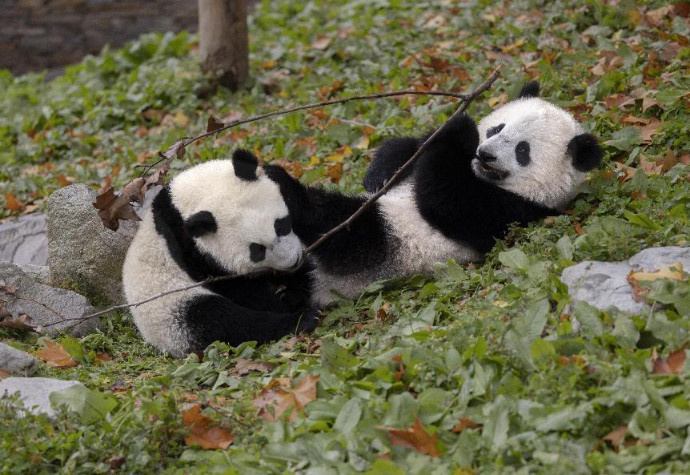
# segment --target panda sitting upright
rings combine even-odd
[[[602,152],[595,137],[585,131],[569,113],[537,97],[539,86],[534,81],[523,88],[518,99],[496,110],[477,125],[465,114],[452,119],[419,158],[409,174],[348,227],[333,235],[314,251],[312,258],[312,304],[321,307],[333,300],[333,291],[354,298],[374,280],[430,273],[436,263],[453,258],[459,263],[481,260],[498,239],[503,238],[511,223],[524,224],[561,212],[574,196],[586,173],[600,163]],[[366,195],[350,196],[300,184],[281,169],[271,169],[268,173],[280,186],[292,217],[295,233],[308,245],[354,213],[366,199]],[[414,154],[425,138],[391,138],[380,147],[365,177],[365,187],[368,192],[376,191]]]
[[[293,332],[313,329],[316,324],[316,313],[301,305],[299,297],[294,305],[279,298],[275,291],[277,285],[299,286],[300,282],[287,277],[274,283],[270,277],[252,278],[244,275],[265,269],[294,270],[303,263],[303,244],[292,230],[291,219],[278,187],[249,152],[237,150],[231,160],[214,160],[193,167],[179,174],[155,198],[128,251],[123,269],[123,285],[127,301],[131,304],[170,290],[182,288],[210,277],[234,275],[238,277],[166,295],[132,308],[135,323],[144,339],[160,350],[178,358],[202,349],[217,339],[235,346],[244,341],[254,340],[261,344]]]

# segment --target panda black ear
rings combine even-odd
[[[599,165],[603,156],[603,151],[598,142],[597,138],[592,133],[583,133],[572,138],[568,145],[568,152],[571,156],[573,161],[573,165],[575,169],[581,172],[586,172],[593,169]]]
[[[195,237],[199,237],[209,233],[216,232],[217,230],[217,223],[212,213],[208,211],[200,211],[189,217],[184,223],[184,227],[191,236]]]
[[[519,93],[518,98],[529,98],[538,97],[540,88],[539,84],[537,80],[532,80],[524,85]]]
[[[249,181],[257,180],[257,176],[256,172],[258,165],[258,161],[257,157],[247,150],[241,149],[237,149],[232,156],[232,160],[235,173],[238,178]]]

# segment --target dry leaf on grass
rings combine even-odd
[[[264,362],[259,361],[255,361],[247,359],[239,358],[235,360],[235,366],[232,371],[232,373],[241,376],[245,376],[251,372],[255,372],[266,373],[272,371],[274,367],[272,364]]]
[[[288,421],[292,421],[297,417],[298,413],[302,412],[306,405],[316,399],[316,385],[319,379],[319,376],[306,375],[293,389],[291,386],[291,380],[288,378],[276,378],[270,381],[268,385],[262,389],[254,400],[252,404],[259,409],[258,416],[270,422],[278,421],[282,415],[289,411]]]
[[[234,435],[227,429],[213,424],[212,420],[201,413],[202,404],[197,404],[182,413],[183,424],[191,430],[190,435],[185,438],[185,442],[187,446],[197,445],[207,450],[218,449],[225,449],[233,443],[234,439]]]
[[[602,438],[602,442],[608,442],[614,450],[614,451],[618,452],[619,447],[624,440],[627,432],[627,425],[622,425],[617,428]]]
[[[0,300],[0,327],[2,327],[25,331],[40,331],[40,326],[34,324],[29,316],[25,314],[21,314],[15,317],[10,314],[8,310],[4,307],[4,303]]]
[[[429,455],[433,457],[440,457],[441,454],[438,448],[438,438],[436,434],[432,436],[425,430],[419,418],[417,417],[413,426],[407,429],[398,429],[379,425],[378,429],[384,430],[388,431],[392,445],[397,445],[407,447],[415,450],[421,453]]]
[[[677,350],[670,353],[667,358],[659,358],[655,348],[652,353],[652,363],[653,365],[652,374],[662,374],[666,375],[673,374],[682,374],[686,357],[686,345]]]
[[[460,433],[468,429],[475,429],[483,427],[481,424],[476,423],[467,417],[462,417],[459,422],[450,430],[455,433]]]
[[[48,365],[60,368],[69,368],[78,366],[78,362],[72,358],[66,350],[60,344],[50,340],[43,340],[46,346],[36,352],[36,355]]]
[[[683,266],[681,262],[678,262],[667,266],[663,266],[658,270],[652,272],[640,271],[633,271],[631,270],[627,278],[628,283],[632,286],[633,296],[637,301],[642,302],[649,289],[640,286],[639,282],[652,282],[659,279],[668,279],[680,281],[685,279]]]

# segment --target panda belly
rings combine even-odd
[[[436,262],[444,262],[453,257],[459,264],[482,259],[482,254],[467,245],[451,240],[430,225],[420,214],[415,203],[415,196],[412,182],[408,180],[392,189],[378,200],[379,209],[384,221],[388,242],[387,257],[382,264],[363,270],[340,274],[329,273],[319,266],[318,258],[314,259],[315,269],[312,273],[313,284],[311,302],[317,307],[323,307],[334,300],[334,292],[355,299],[368,286],[375,281],[399,277],[406,277],[416,274],[432,274]]]
[[[398,275],[407,276],[415,274],[429,274],[433,272],[435,264],[452,258],[461,264],[482,259],[482,254],[466,244],[448,238],[428,223],[421,215],[416,205],[414,188],[412,182],[408,180],[390,191],[379,199],[380,207],[392,235],[397,243],[397,248],[391,253],[392,261],[391,266],[395,268]]]
[[[129,249],[123,268],[123,285],[126,298],[129,303],[141,301],[163,292],[191,285],[195,282],[177,265],[168,251],[164,238],[156,232],[151,212],[147,214]],[[184,357],[190,350],[191,336],[183,315],[190,299],[200,295],[213,295],[210,291],[200,287],[164,296],[130,309],[139,330],[145,340],[157,348],[175,357]]]

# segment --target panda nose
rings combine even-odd
[[[494,161],[498,158],[497,157],[480,148],[477,151],[477,157],[480,161],[485,162],[489,162]]]

